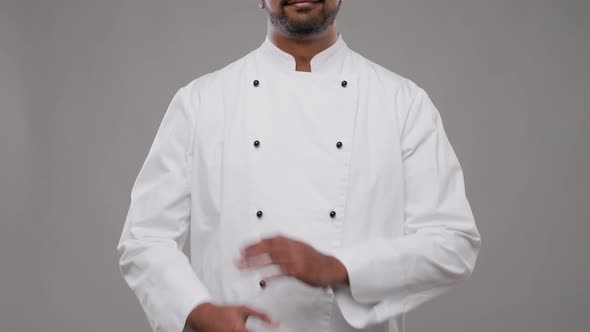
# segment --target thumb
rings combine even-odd
[[[254,309],[247,306],[242,306],[240,309],[244,316],[254,316],[262,320],[271,325],[278,326],[279,322],[272,319],[265,313],[259,311]]]

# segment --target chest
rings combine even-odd
[[[279,232],[316,243],[318,247],[338,246],[340,237],[326,240],[326,234],[340,233],[347,221],[359,213],[358,206],[370,207],[377,205],[377,210],[393,201],[391,196],[399,194],[401,175],[398,121],[395,99],[374,82],[358,74],[330,75],[295,75],[283,76],[256,72],[240,76],[232,86],[202,97],[196,130],[193,170],[195,201],[193,207],[196,214],[217,217],[208,219],[227,227],[243,227],[244,239]]]

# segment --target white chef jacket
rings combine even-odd
[[[465,191],[462,169],[445,133],[439,112],[424,90],[411,81],[371,61],[349,48],[339,33],[337,41],[311,59],[311,72],[295,71],[295,59],[266,38],[260,46],[232,64],[197,78],[177,91],[168,108],[132,190],[129,210],[118,246],[121,273],[137,297],[154,332],[188,331],[185,321],[192,308],[206,300],[219,304],[245,304],[267,313],[281,324],[276,330],[250,316],[246,325],[255,331],[366,332],[404,331],[404,314],[466,279],[473,271],[481,241]],[[350,285],[317,289],[289,276],[270,281],[263,289],[258,281],[271,274],[270,267],[241,271],[233,264],[243,246],[277,234],[304,241],[320,251],[341,260],[348,272]],[[191,261],[181,251],[190,232]]]

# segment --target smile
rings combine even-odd
[[[318,3],[323,2],[323,0],[292,0],[288,2],[287,2],[286,6],[303,7],[313,6],[314,5]]]

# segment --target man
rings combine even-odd
[[[122,275],[138,298],[154,331],[309,331],[368,332],[403,331],[405,313],[448,290],[472,273],[481,242],[464,189],[462,170],[445,133],[440,115],[425,91],[412,82],[372,62],[347,47],[334,22],[342,1],[259,0],[259,6],[268,12],[268,34],[260,47],[225,67],[196,79],[175,93],[132,190],[130,207],[118,247]],[[190,230],[192,262],[181,251]]]

